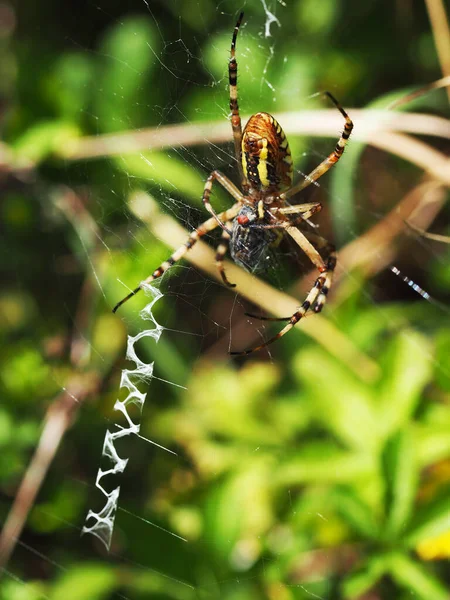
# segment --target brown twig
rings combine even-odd
[[[409,93],[396,100],[391,103],[386,107],[388,110],[392,110],[396,109],[401,106],[405,105],[409,103],[415,99],[427,94],[433,90],[440,89],[445,87],[449,88],[450,84],[450,75],[449,75],[442,78],[424,86]]]
[[[401,234],[409,232],[408,220],[419,219],[424,228],[428,227],[446,201],[446,188],[440,183],[433,180],[426,180],[412,190],[379,222],[368,231],[349,244],[339,252],[339,258],[335,274],[335,283],[350,271],[357,269],[368,277],[372,276],[379,272],[392,262],[394,250],[393,245]],[[429,204],[429,210],[420,217],[419,207]]]
[[[84,374],[72,376],[63,392],[54,399],[46,414],[43,430],[37,447],[17,492],[12,506],[0,535],[0,570],[5,567],[20,535],[44,479],[55,456],[63,436],[72,423],[75,412],[84,401],[98,390],[99,380],[94,374]]]
[[[439,234],[435,234],[428,232],[425,228],[419,227],[413,224],[409,221],[406,222],[407,226],[417,233],[422,237],[430,240],[439,242],[441,243],[450,244],[450,236]]]
[[[387,132],[381,136],[377,136],[371,143],[374,146],[404,159],[421,168],[435,179],[443,183],[447,186],[450,186],[450,172],[449,161],[445,155],[425,143],[410,136],[391,132]]]

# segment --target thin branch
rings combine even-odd
[[[450,187],[450,173],[449,162],[446,156],[425,143],[410,136],[398,133],[386,132],[381,136],[377,136],[369,142],[374,146],[404,159],[419,167],[437,180]]]
[[[393,245],[400,235],[408,232],[410,228],[409,222],[420,219],[421,226],[426,228],[434,219],[446,201],[446,188],[439,182],[432,180],[428,180],[421,183],[408,193],[386,216],[368,231],[349,244],[339,252],[339,258],[335,273],[335,283],[341,279],[348,272],[357,269],[364,273],[366,277],[373,276],[388,266],[392,261]],[[428,209],[425,213],[422,209],[428,204]]]
[[[58,151],[58,155],[69,160],[81,160],[122,155],[166,148],[186,147],[198,145],[225,143],[230,141],[230,124],[224,120],[214,122],[196,123],[158,127],[120,133],[86,137],[67,143]],[[422,134],[450,139],[450,121],[440,117],[415,113],[405,113],[383,110],[347,109],[356,124],[352,139],[371,144],[376,136],[388,131]],[[287,133],[291,135],[304,135],[335,138],[342,125],[339,114],[334,109],[282,113],[275,115]],[[242,119],[248,119],[249,114]]]
[[[55,456],[63,436],[72,423],[74,415],[78,407],[91,395],[98,389],[99,382],[97,378],[91,374],[74,375],[68,383],[66,388],[52,403],[47,412],[42,433],[37,447],[19,487],[12,506],[0,535],[0,571],[5,567],[20,536],[29,513],[34,503],[43,481]]]
[[[411,222],[407,221],[407,225],[414,231],[419,234],[419,236],[429,240],[436,241],[441,243],[450,244],[450,236],[439,234],[434,234],[429,232],[424,228],[415,226]]]

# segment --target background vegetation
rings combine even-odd
[[[2,143],[0,147],[1,246],[0,487],[0,516],[19,537],[14,549],[2,535],[0,598],[4,600],[128,598],[187,599],[199,598],[242,599],[358,598],[368,600],[417,597],[429,600],[449,599],[450,503],[449,251],[445,239],[428,239],[419,232],[432,224],[434,234],[449,235],[447,206],[449,115],[446,91],[433,91],[402,107],[442,118],[439,122],[418,116],[408,135],[391,132],[407,128],[401,112],[386,127],[367,132],[372,116],[351,108],[386,108],[391,100],[443,76],[435,45],[440,45],[443,64],[448,43],[442,17],[431,27],[426,4],[411,1],[297,0],[240,3],[205,0],[63,2],[0,3]],[[312,317],[267,351],[231,361],[227,350],[248,348],[277,330],[243,316],[246,310],[289,314],[310,285],[309,265],[289,246],[279,248],[262,277],[273,287],[263,289],[248,275],[231,270],[238,292],[226,290],[206,273],[212,257],[198,253],[199,270],[185,262],[160,284],[165,297],[154,305],[155,319],[165,327],[159,342],[148,340],[137,345],[143,361],[155,361],[155,372],[141,418],[141,435],[178,453],[170,454],[136,436],[117,445],[122,456],[130,459],[124,474],[107,483],[122,487],[110,553],[93,537],[79,535],[89,508],[100,509],[104,501],[94,485],[106,429],[122,418],[112,409],[119,392],[127,335],[148,326],[138,316],[146,298],[134,298],[115,316],[110,309],[131,288],[164,260],[180,234],[173,223],[192,229],[206,217],[201,205],[202,182],[214,167],[235,178],[228,115],[227,64],[232,29],[240,9],[246,10],[238,45],[242,114],[263,110],[279,115],[290,142],[299,177],[329,153],[343,123],[318,93],[328,88],[348,109],[355,122],[355,138],[337,168],[302,197],[326,206],[317,220],[322,235],[335,240],[340,251],[335,292],[321,317]],[[392,264],[433,297],[428,302],[389,269]],[[13,501],[30,464],[32,478]],[[227,195],[217,192],[216,205],[227,206]]]

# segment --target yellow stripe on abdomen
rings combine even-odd
[[[264,187],[269,187],[270,183],[268,176],[267,162],[268,154],[268,146],[267,139],[262,139],[263,146],[261,149],[259,156],[259,163],[257,166],[257,168],[261,184]]]

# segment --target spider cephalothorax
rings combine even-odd
[[[328,91],[324,93],[334,104],[345,120],[344,130],[334,149],[306,178],[293,185],[293,168],[291,155],[287,139],[279,123],[269,113],[259,112],[251,117],[242,131],[237,92],[237,64],[235,50],[237,37],[243,16],[241,12],[235,27],[231,44],[231,56],[229,62],[229,81],[231,121],[239,177],[242,191],[219,171],[213,171],[206,180],[203,195],[203,203],[212,216],[191,233],[187,241],[163,263],[143,282],[114,307],[114,312],[143,287],[159,277],[186,254],[202,236],[218,227],[223,228],[222,241],[217,248],[216,265],[225,284],[234,287],[226,277],[223,262],[229,245],[234,262],[252,272],[262,265],[262,261],[266,256],[268,246],[285,233],[291,236],[319,271],[319,275],[303,303],[291,316],[283,318],[261,318],[274,321],[289,321],[281,331],[264,343],[252,349],[230,354],[245,355],[265,347],[287,333],[311,309],[319,313],[326,300],[336,262],[334,248],[318,235],[314,236],[323,252],[324,258],[297,226],[298,220],[307,220],[321,209],[321,203],[289,204],[288,200],[326,173],[341,157],[353,127],[351,119],[339,103]],[[213,181],[219,182],[236,201],[233,206],[219,214],[215,212],[210,202]]]

